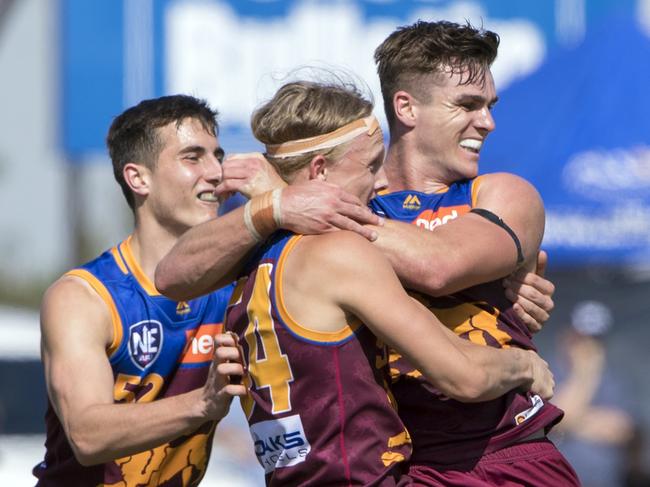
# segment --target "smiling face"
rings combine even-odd
[[[417,117],[413,129],[417,151],[430,163],[430,173],[437,181],[448,185],[458,180],[477,176],[479,154],[486,137],[496,127],[490,111],[498,100],[492,75],[487,69],[483,82],[480,79],[468,84],[459,84],[464,80],[459,72],[452,74],[448,71],[441,74],[430,76],[427,101],[414,101],[414,109]]]
[[[156,221],[172,233],[179,235],[191,227],[204,222],[216,216],[219,204],[214,191],[222,176],[221,162],[224,154],[216,136],[209,133],[197,119],[186,118],[179,124],[172,122],[158,129],[157,134],[162,146],[156,164],[148,173],[150,181],[147,194],[142,207],[142,211],[152,215]]]

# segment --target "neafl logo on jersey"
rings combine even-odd
[[[162,348],[163,338],[163,329],[160,322],[153,320],[145,320],[130,326],[129,330],[128,345],[129,354],[132,361],[139,369],[143,370],[154,362],[159,355]]]
[[[203,324],[196,330],[190,330],[186,332],[186,344],[181,363],[186,364],[211,363],[214,353],[214,336],[222,333],[223,327],[221,322],[216,324]]]

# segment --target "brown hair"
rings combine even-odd
[[[500,38],[496,33],[471,26],[469,22],[463,25],[445,21],[433,22],[418,21],[414,24],[398,28],[375,49],[374,57],[378,71],[386,115],[391,128],[395,119],[392,98],[398,90],[404,90],[427,103],[427,92],[422,89],[424,78],[433,75],[461,73],[461,84],[470,84],[476,82],[484,82],[486,70],[490,67],[496,57]]]
[[[253,113],[251,123],[253,133],[258,140],[267,145],[282,143],[329,133],[353,121],[372,114],[373,103],[364,97],[358,88],[351,82],[329,82],[295,81],[283,85],[272,98]],[[267,159],[273,164],[283,179],[290,181],[295,172],[308,164],[315,155],[321,154],[333,161],[339,159],[348,143],[337,147],[313,151],[304,155],[282,158],[267,155]]]
[[[197,119],[209,133],[216,136],[218,132],[217,112],[209,107],[205,101],[186,95],[172,95],[143,101],[125,111],[114,119],[107,135],[106,142],[113,167],[114,177],[120,186],[129,206],[134,210],[134,199],[132,191],[124,179],[123,174],[124,166],[130,162],[141,163],[148,167],[153,168],[163,147],[163,141],[159,139],[158,129],[176,121],[177,127],[187,118]]]

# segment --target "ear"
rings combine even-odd
[[[327,180],[327,161],[324,156],[320,155],[316,155],[310,162],[309,167],[309,179],[319,179],[323,181]]]
[[[396,119],[404,125],[410,128],[415,126],[417,115],[417,102],[411,94],[405,91],[399,90],[393,96],[393,106]]]
[[[150,193],[151,177],[151,173],[149,169],[143,165],[132,163],[126,163],[123,169],[123,176],[126,183],[130,187],[134,194],[142,196],[146,196]]]

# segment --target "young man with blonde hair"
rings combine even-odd
[[[264,242],[243,267],[226,319],[226,329],[238,335],[249,374],[249,395],[242,401],[259,461],[265,470],[267,485],[392,485],[409,483],[408,477],[402,475],[411,452],[410,437],[391,403],[388,383],[386,343],[416,363],[423,374],[449,396],[462,401],[482,401],[499,397],[512,388],[522,387],[549,398],[554,383],[546,365],[536,354],[516,349],[499,350],[473,345],[447,331],[428,310],[407,295],[387,260],[374,245],[350,231],[308,236],[287,232],[272,233],[279,189],[253,198],[245,207],[245,223],[251,233]],[[281,87],[273,98],[253,113],[252,126],[256,138],[265,144],[267,157],[289,186],[320,178],[337,185],[365,203],[386,185],[382,169],[384,154],[383,137],[370,103],[351,85],[293,81]]]

